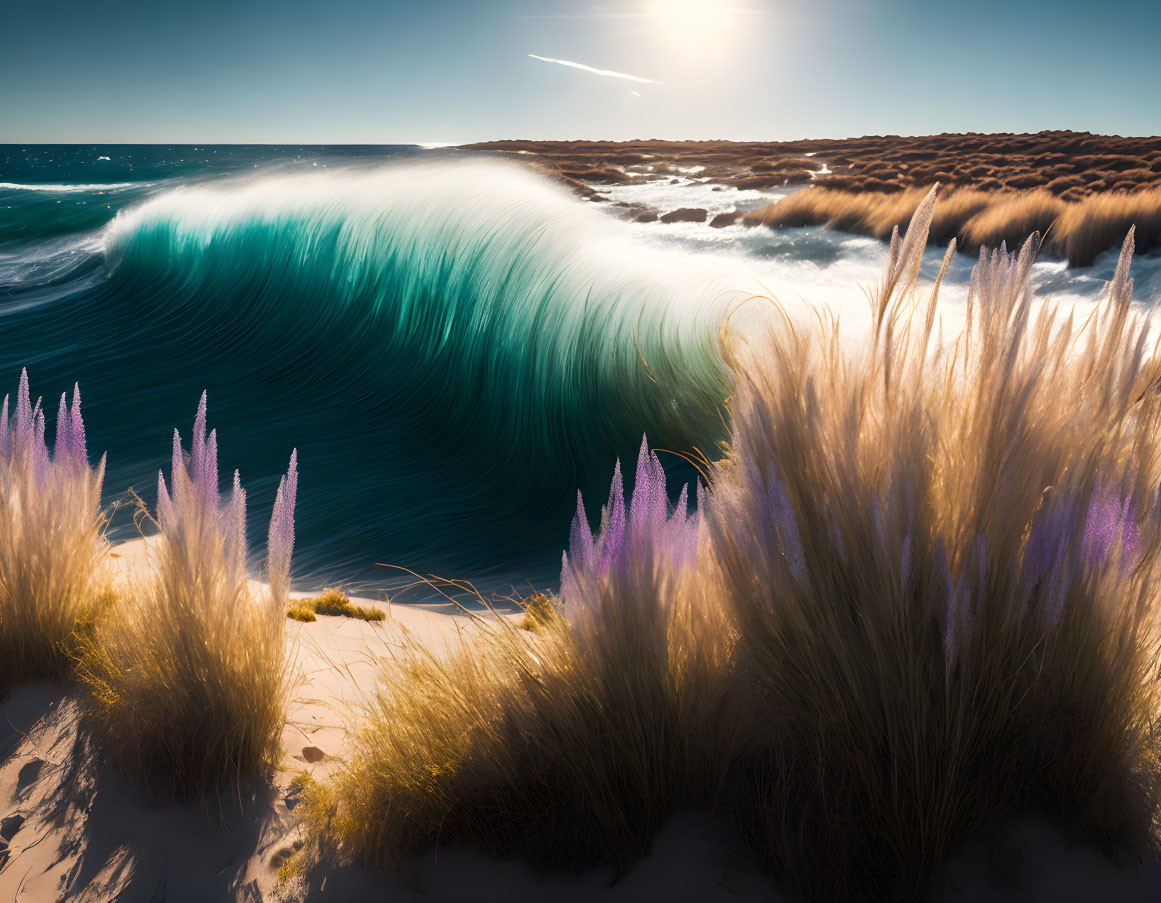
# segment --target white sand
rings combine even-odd
[[[309,625],[287,620],[287,639],[294,649],[295,684],[283,739],[283,760],[272,789],[260,799],[226,802],[226,824],[215,824],[196,805],[171,805],[125,783],[116,769],[77,744],[78,709],[69,689],[45,684],[22,687],[0,706],[0,838],[0,860],[0,901],[102,903],[106,901],[192,903],[281,900],[276,871],[300,838],[290,781],[303,769],[320,778],[340,767],[348,742],[344,725],[363,694],[374,686],[377,660],[407,632],[444,651],[480,628],[454,605],[394,605],[361,598],[358,603],[387,609],[390,619],[374,624],[351,619],[322,617]],[[597,870],[581,876],[538,875],[521,862],[498,862],[472,850],[444,849],[422,860],[412,885],[358,868],[334,869],[312,901],[683,901],[792,900],[795,896],[774,890],[743,857],[727,854],[723,839],[696,813],[678,815],[656,836],[651,853],[615,884],[610,870]],[[1119,869],[1096,852],[1069,848],[1057,832],[1033,823],[1018,823],[1010,831],[964,853],[944,871],[933,900],[1156,901],[1161,898],[1161,866]],[[117,546],[115,564],[123,572],[142,566],[145,541]]]

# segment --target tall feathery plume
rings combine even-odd
[[[16,417],[16,443],[19,448],[27,448],[27,438],[32,426],[32,407],[30,402],[29,381],[26,367],[22,371],[18,389]]]
[[[71,452],[75,459],[83,462],[87,460],[86,434],[81,413],[81,396],[78,383],[74,386],[70,416]]]
[[[614,561],[620,556],[624,542],[626,530],[626,518],[623,480],[620,461],[617,460],[610,489],[609,500],[603,512],[602,522],[599,539],[596,543],[595,562],[597,572],[602,575],[606,574]]]
[[[232,490],[228,500],[222,501],[218,479],[218,447],[216,429],[206,436],[207,396],[203,392],[195,419],[187,465],[179,431],[174,430],[170,486],[167,487],[163,472],[158,474],[158,520],[164,534],[177,538],[185,529],[193,532],[189,535],[218,535],[228,564],[236,579],[244,579],[246,556],[246,497],[238,471],[234,472]],[[288,473],[281,479],[268,533],[268,572],[273,595],[284,603],[289,590],[289,572],[294,539],[293,520],[297,488],[297,451],[291,455]]]
[[[294,528],[293,523],[297,486],[297,451],[293,450],[287,473],[281,479],[268,531],[268,577],[272,598],[280,605],[285,606],[289,591],[289,576],[294,540]]]
[[[636,468],[633,492],[626,511],[620,462],[616,463],[608,502],[602,512],[601,526],[596,536],[591,533],[581,494],[577,492],[578,508],[570,529],[570,548],[562,554],[561,593],[566,615],[571,617],[597,583],[613,572],[624,572],[651,558],[660,559],[677,568],[692,564],[696,557],[700,523],[698,512],[688,512],[688,486],[683,488],[674,511],[670,515],[665,473],[656,454],[648,446],[647,438],[643,437]],[[702,494],[698,485],[699,509]]]
[[[59,404],[56,425],[56,431],[53,454],[54,460],[61,460],[71,454],[72,440],[71,420],[69,419],[66,398],[66,393],[62,393]]]
[[[47,412],[41,398],[32,404],[27,369],[21,373],[14,411],[10,410],[10,396],[5,397],[0,413],[0,611],[0,683],[15,675],[38,676],[56,675],[76,621],[90,611],[106,544],[101,499],[105,461],[90,469],[81,443],[79,447],[74,435],[80,422],[79,394],[73,417],[65,394],[58,405],[52,450],[46,443]]]
[[[9,463],[12,456],[12,433],[9,421],[9,397],[6,393],[0,413],[0,464],[5,464]]]
[[[225,511],[227,557],[238,567],[244,567],[246,556],[246,491],[241,487],[239,470],[234,471],[231,497]]]

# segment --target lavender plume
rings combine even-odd
[[[632,566],[634,562],[653,557],[665,560],[670,566],[683,567],[696,559],[700,520],[697,512],[688,511],[688,486],[684,487],[672,514],[668,514],[668,497],[665,473],[656,454],[649,449],[647,439],[643,437],[631,499],[626,511],[620,463],[616,463],[608,501],[602,511],[601,525],[595,537],[591,533],[582,498],[578,491],[578,507],[570,529],[570,548],[562,554],[561,593],[566,613],[572,613],[586,597],[590,587],[614,571],[620,572]],[[700,509],[701,490],[700,484],[697,488]]]
[[[284,606],[289,592],[289,576],[294,540],[294,512],[297,488],[297,451],[293,450],[287,473],[281,478],[269,527],[267,552],[268,564],[268,577],[273,597]]]
[[[12,456],[12,434],[9,423],[9,396],[5,395],[2,407],[0,410],[0,463],[8,463]]]
[[[66,393],[62,393],[59,404],[56,425],[56,432],[53,455],[55,460],[61,460],[71,453],[71,423],[69,419],[66,400]]]
[[[81,413],[81,396],[78,383],[74,385],[70,417],[71,441],[71,453],[78,461],[87,462],[86,434]]]

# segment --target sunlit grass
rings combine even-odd
[[[291,601],[287,615],[290,619],[305,622],[317,621],[315,615],[353,618],[369,622],[384,621],[387,617],[387,613],[381,609],[372,607],[354,605],[346,594],[336,588],[328,588],[319,596],[295,599]]]
[[[1098,254],[1117,247],[1129,229],[1135,227],[1137,248],[1145,252],[1161,245],[1161,189],[1155,188],[1101,193],[1067,201],[1041,188],[992,190],[961,188],[948,190],[937,203],[931,227],[931,237],[942,244],[955,237],[961,249],[975,251],[982,247],[996,248],[1003,241],[1013,248],[1035,230],[1044,236],[1044,251],[1078,266],[1090,266]],[[747,224],[777,227],[818,225],[887,239],[895,227],[904,228],[926,189],[911,189],[894,192],[841,190],[821,186],[804,189],[745,216]]]
[[[184,456],[176,435],[170,488],[159,478],[158,519],[163,533],[148,552],[146,566],[130,578],[127,590],[82,649],[77,670],[87,691],[90,716],[107,741],[122,771],[133,780],[161,780],[183,797],[262,771],[277,760],[287,698],[288,662],[283,626],[285,599],[269,589],[254,590],[246,576],[245,497],[235,473],[233,493],[223,502],[217,491],[216,434],[205,437],[205,399],[203,395],[189,456]],[[296,479],[294,460],[281,488],[273,522],[288,536]],[[269,557],[289,567],[288,540],[283,555]],[[271,583],[288,584],[285,573]]]
[[[57,422],[57,438],[51,458],[44,441],[45,417],[39,398],[33,406],[29,397],[27,374],[23,373],[11,420],[7,396],[0,414],[0,694],[19,681],[67,677],[77,642],[88,632],[107,602],[109,586],[103,562],[107,549],[101,500],[104,460],[95,468],[88,467],[78,391],[74,391],[71,409],[62,395]]]
[[[777,323],[766,335],[730,346],[736,375],[730,440],[717,463],[703,462],[711,487],[692,517],[684,491],[674,510],[657,458],[643,446],[630,505],[622,500],[619,471],[595,535],[581,507],[562,574],[563,617],[547,618],[532,633],[494,622],[447,658],[414,641],[385,664],[381,683],[356,731],[356,752],[332,788],[319,791],[315,830],[347,855],[390,869],[436,843],[464,843],[553,865],[626,864],[647,851],[651,833],[680,805],[699,805],[729,821],[759,861],[816,899],[915,894],[967,839],[1021,810],[1058,818],[1075,836],[1108,850],[1149,847],[1157,812],[1158,604],[1161,371],[1144,322],[1130,313],[1129,243],[1099,313],[1083,325],[1034,304],[1027,283],[1034,246],[982,258],[973,278],[964,332],[939,340],[937,293],[920,294],[914,280],[933,214],[933,195],[923,202],[904,240],[894,239],[885,280],[872,292],[872,326],[861,347],[851,351],[825,316],[812,325]]]

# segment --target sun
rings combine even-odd
[[[725,0],[648,0],[647,13],[650,31],[666,51],[690,59],[714,58],[729,51],[739,43],[745,35],[744,22],[748,11]]]

